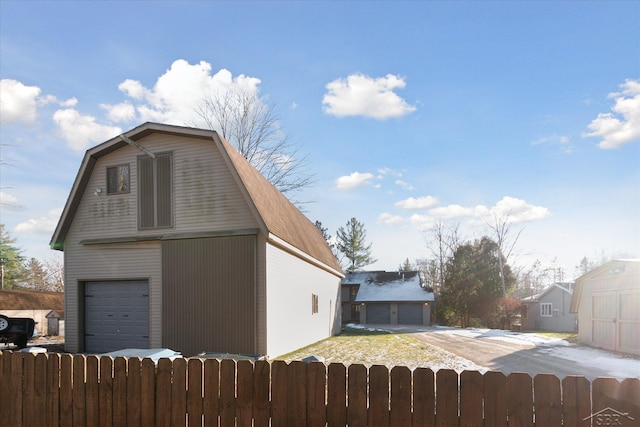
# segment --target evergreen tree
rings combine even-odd
[[[403,264],[400,264],[398,270],[399,271],[403,272],[413,271],[413,267],[411,263],[407,257]]]
[[[470,327],[473,319],[490,326],[497,326],[504,311],[501,303],[503,299],[503,279],[508,292],[515,285],[516,279],[508,265],[502,264],[503,277],[501,277],[501,254],[497,243],[488,237],[484,237],[474,242],[461,245],[456,249],[449,261],[446,269],[445,284],[441,292],[439,306],[443,310],[447,319],[451,321],[458,321],[462,327]]]
[[[359,222],[356,218],[351,218],[347,223],[345,227],[340,227],[337,231],[337,248],[347,259],[349,264],[345,268],[346,272],[351,272],[359,270],[365,266],[376,262],[377,260],[373,258],[371,250],[372,244],[366,244],[366,232],[363,224]]]
[[[10,289],[18,287],[19,281],[22,274],[22,266],[23,258],[20,253],[20,250],[14,245],[15,239],[11,238],[8,232],[5,232],[5,226],[0,223],[0,262],[2,289]]]

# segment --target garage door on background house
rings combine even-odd
[[[86,282],[84,288],[85,346],[85,352],[102,353],[128,348],[149,348],[149,298],[148,281],[116,281]]]
[[[416,325],[420,325],[424,322],[422,320],[423,312],[423,305],[419,303],[398,303],[398,324]]]
[[[384,304],[376,303],[378,304],[368,303],[366,307],[366,323],[371,324],[390,324],[390,304]]]

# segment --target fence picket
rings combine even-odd
[[[27,426],[35,425],[34,414],[35,407],[34,402],[35,389],[34,387],[35,365],[35,361],[34,357],[26,357],[22,354],[22,422]]]
[[[155,364],[153,360],[148,358],[142,359],[141,374],[141,425],[144,427],[153,427],[155,424],[155,400],[156,392],[155,388],[156,370]]]
[[[347,421],[346,414],[346,367],[342,364],[336,363],[332,363],[328,366],[327,377],[327,423],[328,427],[344,427]]]
[[[436,377],[436,426],[441,427],[457,427],[459,422],[458,417],[458,375],[454,370],[446,369],[437,370]]]
[[[51,427],[58,427],[60,420],[60,358],[59,354],[49,354],[47,359],[46,390],[46,411],[47,425]]]
[[[562,414],[564,424],[568,426],[587,427],[591,425],[589,418],[591,411],[591,395],[590,384],[585,377],[571,376],[567,376],[562,381]]]
[[[460,403],[459,407],[460,417],[460,427],[469,427],[482,426],[483,412],[483,377],[481,373],[476,371],[463,371],[459,377]]]
[[[532,379],[527,373],[511,373],[507,378],[507,406],[509,427],[533,427],[533,388]]]
[[[226,359],[221,361],[220,366],[220,404],[219,408],[220,414],[220,427],[235,426],[236,409],[235,398],[235,360]]]
[[[114,425],[126,425],[127,419],[127,360],[123,357],[117,357],[113,363],[114,374],[112,390],[113,420]]]
[[[239,360],[236,365],[237,373],[236,387],[237,389],[237,426],[243,427],[246,426],[252,426],[253,412],[254,387],[253,376],[253,364],[248,360]]]
[[[560,381],[556,376],[548,374],[539,374],[534,377],[534,402],[535,424],[538,426],[558,426],[562,425],[561,390],[560,385]]]
[[[374,427],[389,427],[389,371],[387,367],[382,365],[374,365],[369,368],[369,397],[368,420],[368,425]]]
[[[73,383],[72,379],[73,367],[73,356],[69,354],[65,354],[61,356],[60,373],[60,425],[67,426],[73,425]]]
[[[435,387],[434,372],[428,368],[418,368],[413,371],[413,427],[431,427],[435,426]]]
[[[640,378],[629,378],[622,381],[620,391],[621,389],[621,396],[623,400],[619,409],[622,413],[627,413],[629,417],[634,419],[640,425]]]
[[[324,363],[320,362],[310,362],[307,366],[306,372],[307,392],[307,416],[306,425],[309,427],[324,427],[326,424],[326,404],[325,400],[326,380],[326,367]]]
[[[188,419],[188,427],[202,426],[203,407],[202,390],[202,375],[203,365],[200,359],[195,358],[189,360],[187,366],[187,396],[186,396]]]
[[[504,427],[508,425],[507,420],[507,381],[506,377],[502,372],[489,372],[483,374],[484,410],[485,425],[500,427]]]
[[[390,426],[412,426],[411,391],[412,393],[411,372],[407,367],[397,366],[392,368],[391,373],[391,388],[390,411]]]
[[[8,426],[19,426],[23,425],[22,421],[23,411],[23,384],[22,380],[23,368],[23,354],[18,352],[11,353],[11,359],[9,365],[9,372],[10,390],[8,394],[8,399],[9,405],[7,409],[8,411]]]
[[[171,384],[172,368],[173,362],[167,358],[158,359],[156,379],[156,413],[155,417],[157,426],[162,427],[170,427],[172,419],[172,382]]]
[[[347,419],[349,427],[362,427],[367,426],[367,368],[363,365],[350,365],[348,368],[348,395]]]
[[[48,359],[47,354],[40,353],[36,355],[35,359],[34,374],[34,425],[39,426],[48,425],[47,414],[47,365]]]
[[[141,361],[138,357],[132,357],[127,359],[127,427],[139,427],[141,423]]]
[[[100,427],[108,427],[113,425],[113,380],[114,376],[113,369],[113,359],[107,356],[103,356],[100,358],[99,369],[100,373],[99,394],[99,401],[100,423]]]
[[[286,363],[283,361],[273,361],[271,369],[271,415],[273,424],[279,426],[287,426],[287,382]]]
[[[186,390],[187,386],[186,379],[186,360],[182,358],[173,360],[172,367],[171,401],[171,426],[184,426],[187,414],[186,399]]]
[[[86,404],[86,426],[99,426],[100,414],[99,383],[99,359],[95,356],[88,356],[86,359],[86,389],[85,387],[86,394],[85,398]]]
[[[270,427],[270,412],[271,414],[270,398],[271,366],[269,362],[265,361],[256,361],[254,367],[254,400],[253,405],[254,423],[254,427]]]
[[[215,359],[205,359],[204,364],[204,389],[203,412],[203,420],[205,426],[218,426],[219,408],[219,377],[220,373],[219,368],[219,361]]]
[[[290,426],[302,426],[306,424],[306,365],[301,361],[291,361],[287,367],[287,424]]]

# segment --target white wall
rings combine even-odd
[[[340,329],[340,278],[321,269],[271,244],[267,244],[266,257],[266,272],[267,288],[266,292],[267,354],[270,358],[285,354],[331,336]],[[312,294],[318,295],[318,313],[312,315]]]

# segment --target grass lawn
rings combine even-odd
[[[362,364],[368,367],[374,365],[385,365],[390,368],[394,366],[406,366],[412,369],[419,367],[431,368],[435,370],[444,368],[459,369],[463,367],[460,360],[455,356],[438,348],[425,343],[407,334],[390,333],[386,331],[358,329],[344,327],[342,333],[291,353],[278,357],[274,359],[287,361],[300,360],[309,356],[323,357],[325,363]]]

